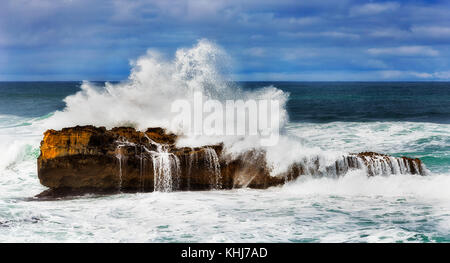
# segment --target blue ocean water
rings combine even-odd
[[[408,141],[395,149],[383,149],[384,152],[397,156],[407,155],[420,158],[432,169],[438,171],[450,171],[450,131],[446,129],[441,130],[438,124],[450,124],[450,82],[243,82],[242,87],[249,89],[255,89],[259,87],[272,85],[290,93],[287,105],[291,127],[300,124],[303,128],[306,123],[314,123],[319,127],[329,127],[336,123],[350,130],[354,124],[366,127],[374,132],[387,132],[383,136],[386,142],[391,141],[397,135],[418,134],[416,140]],[[435,134],[423,137],[419,134],[436,125]],[[389,133],[390,129],[400,126],[405,128],[395,134]],[[375,139],[369,136],[361,139],[367,139],[366,144]],[[322,142],[314,142],[318,145],[329,142],[320,138]],[[361,150],[378,150],[375,148],[361,148]],[[338,134],[331,134],[327,136],[339,138]]]
[[[80,90],[81,82],[0,82],[0,115],[10,115],[26,117],[38,117],[43,116],[58,110],[62,110],[65,105],[63,99],[69,95],[75,93]]]
[[[368,121],[411,121],[439,123],[450,123],[450,82],[237,82],[240,87],[251,90],[271,85],[290,93],[289,100],[287,105],[290,120],[296,122],[318,122],[351,121],[363,122]],[[36,117],[45,115],[56,110],[61,110],[65,107],[64,98],[79,91],[82,82],[74,81],[70,82],[0,82],[0,114],[5,114]],[[101,86],[103,82],[95,82]]]
[[[383,131],[394,125],[414,126],[409,131],[424,130],[424,122],[430,125],[443,124],[450,124],[450,82],[238,82],[237,85],[247,90],[252,90],[268,86],[274,86],[290,94],[287,106],[291,128],[297,124],[302,124],[301,128],[308,124],[313,124],[325,126],[335,123],[346,123],[350,125],[356,123],[368,126],[382,122],[389,123],[390,127],[373,127],[374,131]],[[65,106],[64,98],[79,91],[82,82],[0,82],[0,116],[7,115],[25,117],[43,117],[57,110],[63,110]],[[426,137],[419,137],[414,141],[405,142],[416,146],[407,148],[405,144],[398,150],[384,152],[397,156],[406,155],[422,158],[430,169],[441,171],[450,171],[450,155],[448,147],[450,138],[445,130],[439,133]],[[98,81],[93,84],[101,86],[104,82]],[[385,141],[389,139],[392,135],[386,135]]]
[[[236,84],[247,91],[273,86],[289,93],[287,105],[289,120],[283,132],[300,140],[308,147],[347,152],[374,151],[400,156],[404,155],[421,158],[431,172],[429,176],[398,175],[387,177],[370,178],[355,171],[339,179],[305,177],[284,187],[265,190],[238,189],[229,191],[121,194],[107,197],[87,196],[69,200],[41,202],[27,200],[45,189],[37,179],[36,164],[43,127],[39,126],[42,121],[51,119],[55,111],[64,111],[66,106],[64,99],[80,90],[82,82],[0,82],[0,215],[0,241],[18,241],[97,242],[101,241],[178,242],[403,242],[450,242],[450,236],[450,111],[450,82],[240,82]],[[104,90],[104,82],[95,82],[94,86]],[[116,105],[101,105],[106,109]]]
[[[287,105],[290,120],[294,122],[318,122],[353,121],[357,122],[380,121],[410,121],[440,123],[450,123],[450,82],[244,82],[240,84],[245,88],[252,89],[272,85],[291,94]]]

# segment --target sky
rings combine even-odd
[[[219,45],[229,54],[233,61],[231,77],[235,80],[336,81],[450,81],[450,1],[414,1],[298,0],[173,0],[0,0],[0,80],[8,81],[55,80],[125,80],[129,74],[131,61],[146,53],[148,49],[157,50],[170,57],[177,48],[193,46],[199,39],[208,39]]]

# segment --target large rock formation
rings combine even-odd
[[[424,174],[425,170],[420,160],[403,157],[397,158],[371,152],[366,152],[344,156],[331,165],[324,166],[318,157],[294,163],[286,173],[275,176],[270,175],[271,168],[266,161],[265,152],[260,150],[252,150],[233,157],[225,152],[222,144],[192,148],[175,146],[177,136],[166,132],[160,128],[149,128],[144,133],[128,127],[121,127],[108,130],[104,127],[84,126],[77,126],[70,128],[65,128],[60,131],[50,130],[46,131],[41,146],[41,153],[38,159],[38,176],[42,185],[51,188],[40,194],[39,197],[66,195],[91,192],[96,193],[110,193],[120,191],[160,191],[226,189],[242,187],[263,188],[282,184],[301,175],[307,174],[319,176],[328,175],[340,176],[346,173],[349,169],[366,168],[369,176],[373,175],[403,173]]]

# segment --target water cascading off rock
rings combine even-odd
[[[243,187],[263,189],[272,186],[283,184],[302,175],[341,177],[351,169],[366,169],[368,176],[398,174],[425,174],[426,170],[420,160],[403,157],[393,157],[372,152],[344,155],[331,165],[324,165],[319,158],[313,157],[293,163],[285,173],[271,176],[271,168],[266,159],[264,151],[256,149],[242,153],[238,156],[227,154],[222,144],[191,148],[175,146],[177,136],[159,128],[149,128],[144,133],[128,127],[120,127],[109,130],[103,127],[85,126],[77,126],[70,128],[65,128],[60,131],[50,130],[46,131],[41,146],[41,153],[38,159],[38,176],[42,185],[51,188],[38,196],[41,197],[61,196],[85,193],[143,192],[156,191],[167,192],[185,190],[198,190],[229,189]]]

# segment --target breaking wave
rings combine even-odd
[[[293,129],[288,121],[286,106],[289,94],[273,86],[263,87],[249,91],[242,89],[228,79],[230,60],[224,50],[208,40],[201,40],[191,48],[183,48],[177,50],[173,59],[164,59],[162,55],[154,51],[150,51],[132,63],[132,69],[128,80],[118,83],[105,83],[103,87],[86,81],[81,84],[81,91],[64,99],[66,106],[64,110],[55,112],[53,116],[42,122],[42,129],[50,128],[59,129],[65,127],[79,125],[88,125],[105,126],[109,128],[117,126],[132,126],[138,129],[143,130],[149,127],[163,127],[183,136],[178,142],[178,146],[197,146],[224,142],[227,151],[236,156],[243,152],[257,148],[265,151],[272,175],[277,175],[287,171],[291,165],[303,159],[307,163],[318,162],[317,170],[324,170],[350,152],[346,149],[331,147],[324,147],[320,144],[308,144],[306,138],[312,135],[304,132],[298,133],[289,132]],[[272,132],[282,132],[276,144],[269,147],[260,145],[261,136],[232,136],[228,135],[214,136],[197,135],[181,126],[174,127],[170,121],[176,118],[178,113],[172,111],[172,102],[179,100],[188,100],[191,105],[195,104],[194,98],[197,91],[204,95],[204,100],[215,100],[225,105],[227,100],[258,100],[262,99],[277,100],[280,106],[279,112],[276,116],[277,130]],[[234,126],[239,118],[225,116],[225,126],[229,125]],[[273,118],[275,114],[267,113],[266,119]],[[246,112],[237,112],[236,115],[244,115],[244,120]]]
[[[169,122],[178,115],[170,110],[172,102],[181,99],[191,101],[192,106],[194,102],[194,93],[201,92],[206,100],[213,100],[218,101],[225,105],[227,100],[277,100],[280,106],[279,114],[263,113],[271,116],[266,118],[276,118],[277,126],[282,132],[288,120],[286,105],[289,94],[272,86],[264,87],[253,91],[243,90],[227,79],[229,59],[224,51],[212,42],[205,40],[200,40],[195,46],[189,49],[178,49],[173,60],[164,60],[162,55],[154,51],[150,51],[132,63],[133,67],[128,80],[117,84],[107,83],[102,87],[89,82],[83,82],[80,92],[65,98],[66,107],[63,111],[58,111],[50,118],[44,122],[44,127],[58,129],[69,126],[90,124],[111,128],[117,126],[132,126],[141,130],[151,127],[163,127],[185,136],[177,143],[181,146],[196,146],[224,142],[227,148],[231,153],[236,154],[260,146],[260,136],[198,136],[194,135],[183,127],[177,130]],[[267,151],[267,157],[273,168],[273,175],[284,171],[296,160],[300,158],[320,157],[325,166],[342,156],[342,152],[327,152],[316,147],[306,147],[296,139],[284,135],[274,147],[259,147]],[[225,117],[225,125],[234,125],[239,118],[233,118]],[[244,111],[235,114],[246,114]]]
[[[171,61],[154,52],[149,52],[134,62],[132,71],[127,81],[102,85],[86,82],[82,83],[80,92],[65,98],[66,109],[37,118],[28,118],[10,115],[0,115],[0,233],[4,241],[47,242],[77,241],[198,242],[362,242],[408,241],[413,242],[448,242],[450,229],[450,202],[449,149],[450,145],[449,124],[386,121],[368,122],[289,123],[285,106],[289,94],[270,86],[251,91],[243,90],[227,80],[228,59],[224,51],[209,41],[203,40],[192,48],[178,50]],[[375,151],[395,156],[408,155],[421,158],[432,172],[429,176],[390,173],[402,170],[400,166],[381,171],[381,176],[368,177],[363,169],[347,171],[346,176],[335,178],[323,176],[305,175],[283,186],[264,190],[238,189],[223,191],[121,194],[106,197],[84,198],[54,202],[30,202],[22,200],[45,190],[37,178],[36,165],[42,133],[49,128],[58,129],[68,126],[90,124],[109,127],[131,125],[139,129],[158,126],[168,127],[167,120],[171,119],[170,102],[179,98],[186,99],[198,90],[214,100],[268,98],[279,99],[282,109],[279,121],[282,135],[276,146],[264,148],[276,174],[283,172],[292,164],[301,160],[306,164],[320,163],[323,172],[350,152]],[[185,137],[180,143],[190,146],[224,141],[229,152],[237,155],[258,145],[258,137],[223,137]],[[175,180],[177,172],[176,159],[162,149],[151,153],[161,189],[170,189],[170,180]],[[209,153],[212,173],[217,174],[214,184],[219,176],[215,151]],[[190,165],[195,165],[196,157],[192,156]],[[118,155],[119,165],[126,164]]]

